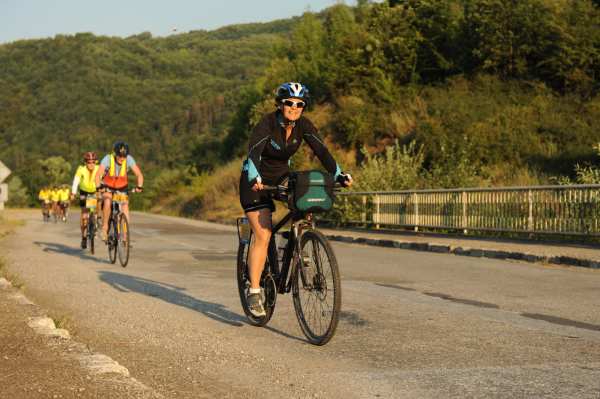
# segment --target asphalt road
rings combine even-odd
[[[166,398],[231,397],[255,397],[266,395],[291,398],[600,398],[600,270],[561,267],[338,243],[333,244],[341,268],[343,292],[342,317],[336,336],[324,348],[308,345],[298,326],[290,296],[279,297],[275,316],[265,329],[247,325],[238,298],[235,276],[237,238],[231,227],[173,218],[136,214],[132,220],[133,242],[130,264],[125,268],[108,263],[107,249],[101,244],[95,256],[80,250],[76,213],[68,224],[43,224],[37,211],[20,214],[28,223],[1,244],[14,272],[25,282],[25,295],[54,314],[68,319],[72,335],[95,351],[107,354],[129,369],[132,376]]]

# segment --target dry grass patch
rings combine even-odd
[[[0,277],[2,277],[9,281],[12,285],[14,287],[20,290],[23,290],[25,286],[25,283],[16,275],[10,272],[7,267],[7,263],[5,259],[0,258]]]
[[[72,334],[75,326],[73,320],[70,316],[62,314],[52,312],[47,316],[49,317],[54,321],[56,328],[60,329],[64,329],[69,331]]]
[[[18,276],[10,272],[8,269],[6,260],[0,257],[0,276],[11,282],[12,286],[18,289],[24,289],[25,284]],[[23,224],[24,222],[20,220],[15,220],[7,219],[4,215],[0,215],[0,239],[4,238],[13,232],[15,228]]]

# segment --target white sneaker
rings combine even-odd
[[[266,313],[263,304],[262,298],[260,293],[253,294],[249,294],[247,298],[248,307],[251,314],[256,317],[262,317],[266,316]]]

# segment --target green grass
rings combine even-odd
[[[49,317],[54,321],[56,328],[68,330],[71,334],[72,332],[74,327],[74,323],[71,317],[63,314],[59,314],[52,312],[47,316]]]
[[[12,273],[8,270],[7,262],[4,258],[0,258],[0,276],[11,282],[12,286],[20,290],[23,290],[26,284],[16,275]],[[22,225],[24,222],[20,220],[15,220],[7,219],[4,215],[0,215],[0,240],[12,233],[16,227]]]
[[[23,290],[26,284],[16,275],[12,273],[8,270],[7,263],[5,259],[0,258],[0,277],[2,277],[9,281],[12,285],[14,287],[20,290]]]

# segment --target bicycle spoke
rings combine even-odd
[[[320,233],[314,230],[305,233],[302,237],[301,248],[302,257],[305,261],[299,272],[294,293],[294,304],[302,330],[313,344],[322,345],[328,342],[334,334],[338,323],[341,301],[341,289],[339,279],[339,274],[335,257],[324,236]]]

